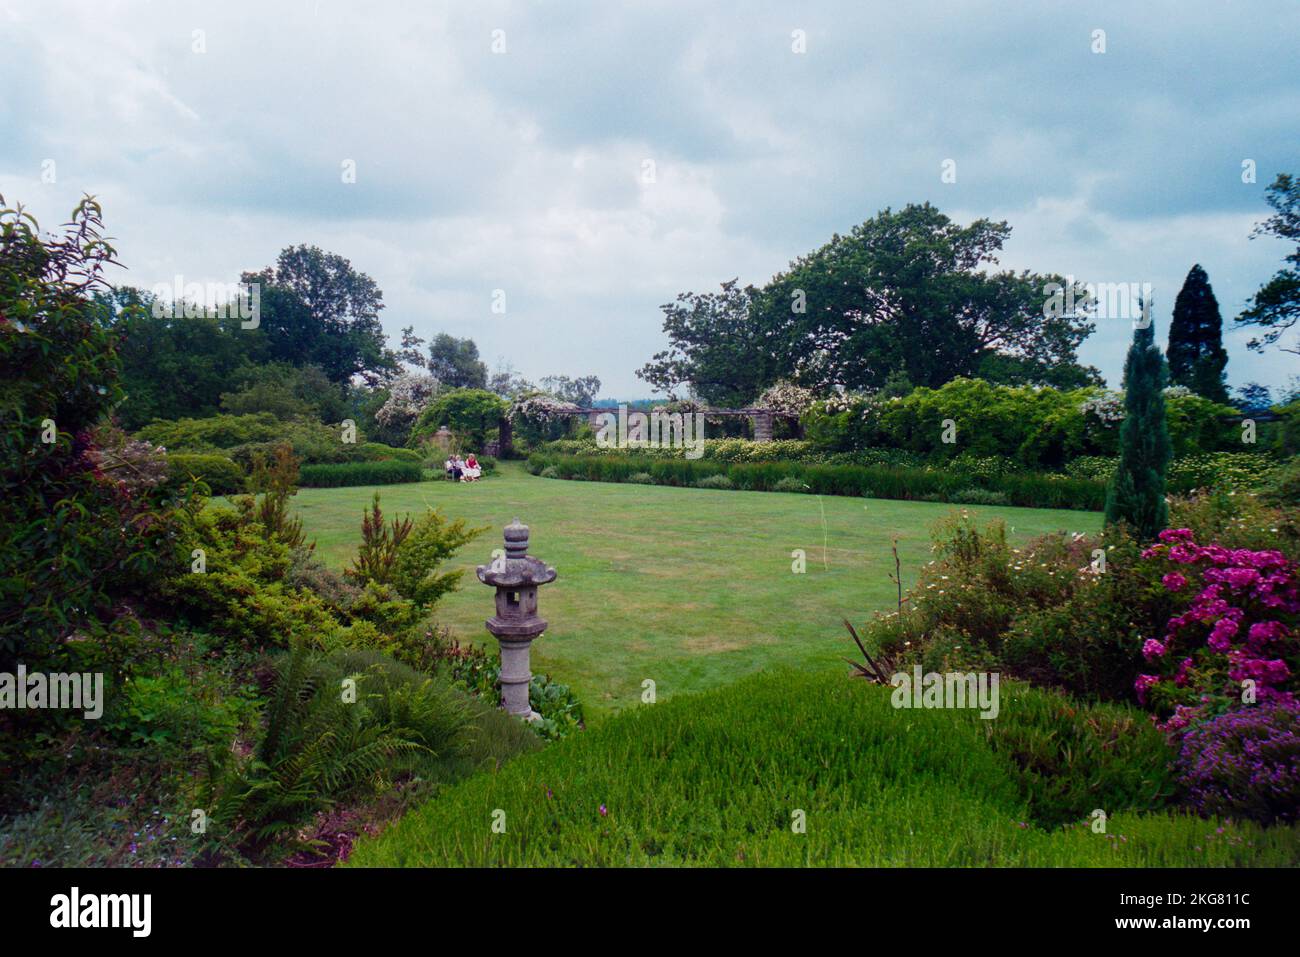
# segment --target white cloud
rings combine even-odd
[[[955,218],[1006,218],[1014,228],[1004,264],[1117,281],[1150,276],[1164,316],[1192,262],[1207,268],[1227,319],[1281,261],[1280,246],[1245,239],[1263,213],[1262,189],[1277,171],[1299,166],[1289,135],[1300,115],[1300,79],[1282,67],[1290,49],[1267,9],[1245,19],[1228,9],[1180,18],[1181,7],[1103,3],[1086,15],[1066,9],[1010,15],[998,4],[895,5],[848,2],[795,11],[747,4],[403,4],[305,0],[289,4],[21,0],[4,5],[0,31],[0,193],[58,222],[83,190],[99,193],[132,281],[146,286],[181,273],[197,281],[222,281],[272,262],[281,247],[307,241],[347,256],[385,290],[385,327],[475,336],[485,357],[507,356],[525,375],[597,373],[622,396],[646,391],[632,373],[663,345],[658,304],[733,277],[759,283],[797,256],[888,206],[930,199]],[[1291,359],[1247,355],[1241,333],[1229,334],[1231,380],[1284,382]],[[1126,331],[1102,328],[1082,354],[1114,379],[1122,363]],[[1106,23],[1112,53],[1089,55],[1086,39],[1093,21]],[[1237,177],[1243,155],[1260,162],[1260,183],[1247,189]],[[958,159],[958,184],[940,186],[938,162]],[[808,53],[791,53],[791,29],[807,30]],[[509,53],[491,53],[491,30],[505,29]],[[58,183],[40,182],[41,161],[57,160]],[[490,295],[506,289],[508,314],[491,314]],[[357,183],[341,182],[342,161],[356,161]],[[655,161],[656,182],[640,182],[644,160]]]

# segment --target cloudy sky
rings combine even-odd
[[[930,200],[955,219],[1004,218],[1014,229],[1002,265],[1066,273],[1091,282],[1150,282],[1162,338],[1176,291],[1193,262],[1205,266],[1228,321],[1289,251],[1277,240],[1247,238],[1266,211],[1264,189],[1279,171],[1300,172],[1300,10],[1294,0],[1239,2],[808,2],[461,2],[0,0],[0,193],[53,226],[86,190],[100,197],[131,283],[226,282],[269,263],[283,246],[309,242],[346,256],[383,288],[385,328],[474,337],[490,367],[502,356],[526,376],[599,374],[610,396],[646,395],[634,371],[665,344],[658,307],[682,290],[704,291],[731,277],[759,284],[795,258],[889,206]],[[1300,369],[1295,356],[1248,354],[1242,332],[1228,333],[1230,383],[1282,384]],[[1111,319],[1083,346],[1082,357],[1117,383],[1130,323]],[[956,183],[941,182],[942,163],[955,160]],[[1242,161],[1254,160],[1258,181],[1243,183]],[[494,290],[504,290],[505,314],[492,312]],[[1105,53],[1093,53],[1095,30],[1105,30]]]

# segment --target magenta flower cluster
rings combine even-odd
[[[1300,667],[1300,641],[1296,640],[1300,618],[1300,578],[1296,564],[1276,550],[1230,549],[1216,544],[1198,545],[1189,529],[1172,529],[1161,532],[1158,543],[1142,553],[1145,559],[1163,559],[1180,567],[1163,575],[1161,582],[1166,590],[1186,599],[1185,608],[1168,621],[1163,637],[1146,639],[1141,650],[1153,673],[1139,675],[1135,687],[1139,700],[1159,711],[1172,712],[1162,727],[1179,732],[1200,715],[1221,713],[1250,702],[1249,688],[1256,702],[1296,706],[1296,674]]]

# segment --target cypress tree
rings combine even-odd
[[[1108,490],[1105,516],[1107,524],[1126,522],[1141,539],[1149,541],[1167,526],[1168,511],[1165,496],[1165,474],[1172,450],[1167,428],[1163,390],[1165,379],[1164,361],[1154,339],[1154,322],[1145,327],[1136,329],[1126,361],[1124,376],[1126,415],[1121,427],[1119,463]]]
[[[1205,270],[1198,263],[1190,270],[1176,299],[1170,331],[1167,353],[1171,384],[1187,387],[1196,394],[1217,402],[1228,402],[1224,371],[1228,358],[1222,343],[1222,318]]]

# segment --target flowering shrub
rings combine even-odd
[[[1118,460],[1115,456],[1091,456],[1080,456],[1067,463],[1063,471],[1071,477],[1093,479],[1109,482],[1116,468]]]
[[[776,412],[800,416],[809,408],[815,399],[814,393],[810,390],[783,380],[775,383],[760,394],[753,404],[755,408],[769,409]]]
[[[1192,530],[1194,540],[1213,541],[1229,549],[1280,550],[1290,558],[1300,559],[1300,511],[1275,506],[1263,495],[1220,489],[1207,489],[1182,497],[1172,498],[1170,505],[1170,527]]]
[[[1169,620],[1162,638],[1147,638],[1141,651],[1152,668],[1136,680],[1137,696],[1167,718],[1162,727],[1177,734],[1193,721],[1224,713],[1241,703],[1268,702],[1296,703],[1296,671],[1300,664],[1300,647],[1295,628],[1300,619],[1300,582],[1297,578],[1297,564],[1275,550],[1230,549],[1218,544],[1197,545],[1190,529],[1169,529],[1160,533],[1158,543],[1142,553],[1145,557],[1165,560],[1168,567],[1161,581],[1168,592],[1189,598],[1184,610]]]
[[[1185,494],[1197,489],[1258,490],[1269,485],[1277,468],[1277,462],[1267,454],[1252,452],[1221,452],[1189,454],[1171,461],[1167,476],[1167,485],[1170,493]],[[1108,456],[1079,456],[1065,465],[1064,472],[1072,477],[1093,478],[1109,481],[1114,472],[1117,460]]]
[[[919,387],[905,396],[847,394],[812,403],[802,418],[806,436],[817,446],[828,451],[848,452],[873,447],[901,448],[942,461],[958,453],[1006,459],[1021,468],[1058,469],[1080,456],[1113,456],[1118,450],[1119,427],[1124,417],[1124,394],[1091,387],[1063,391],[1051,388],[1001,385],[977,379],[956,378],[936,389]],[[1241,448],[1239,428],[1220,421],[1234,410],[1190,394],[1165,390],[1166,408],[1171,443],[1176,457]],[[957,426],[957,442],[944,442],[944,423],[949,420]]]
[[[684,418],[693,415],[700,414],[705,416],[704,421],[707,426],[737,429],[741,427],[741,420],[713,414],[711,406],[703,400],[690,398],[680,399],[675,398],[665,403],[653,405],[648,414],[659,413],[663,415],[681,414]]]
[[[544,393],[534,393],[518,399],[511,405],[509,415],[512,420],[524,419],[535,422],[546,423],[561,419],[566,420],[571,417],[578,411],[579,407],[575,404]]]
[[[1218,452],[1198,454],[1177,458],[1171,463],[1167,478],[1169,490],[1175,493],[1182,493],[1201,488],[1223,488],[1231,490],[1251,490],[1264,487],[1278,464],[1269,455],[1253,452]]]
[[[560,439],[569,434],[579,417],[575,415],[580,406],[543,392],[531,392],[519,396],[510,404],[508,414],[517,438],[530,448],[544,441]]]
[[[1176,768],[1189,801],[1203,814],[1247,818],[1266,824],[1300,819],[1300,708],[1294,701],[1276,700],[1224,714],[1186,731]]]
[[[406,373],[395,379],[389,390],[389,397],[375,415],[376,421],[387,428],[402,430],[408,429],[431,403],[441,390],[441,383],[431,375]]]
[[[1105,390],[1091,396],[1079,407],[1085,416],[1091,416],[1095,418],[1103,425],[1107,427],[1116,426],[1123,421],[1125,416],[1124,407],[1124,392]]]

